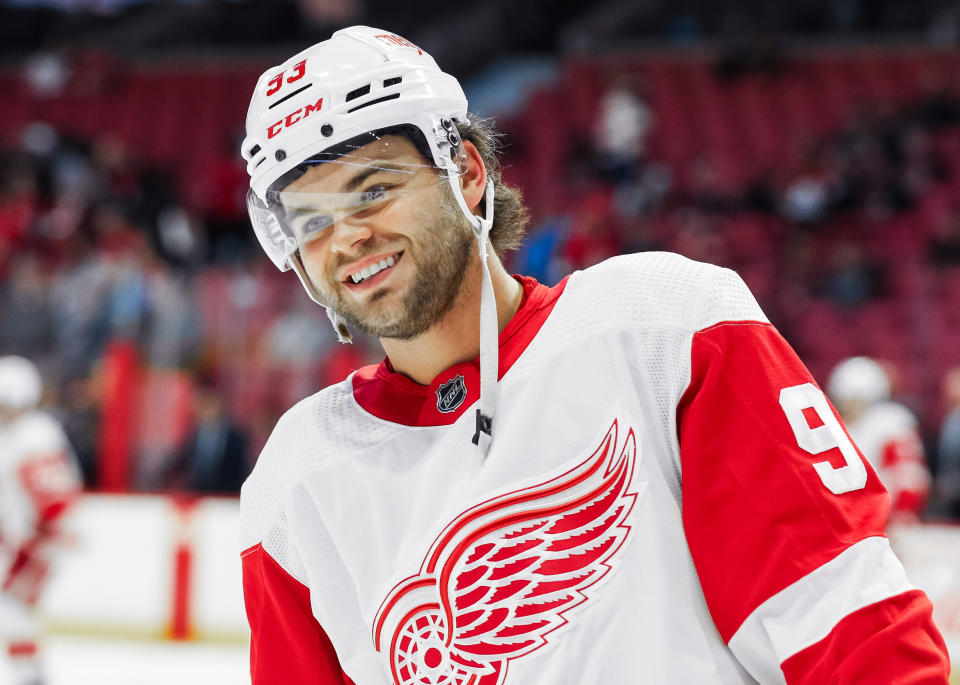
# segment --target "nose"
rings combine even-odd
[[[330,241],[330,250],[335,253],[346,253],[352,251],[355,246],[370,238],[372,231],[368,223],[360,220],[352,220],[350,216],[339,216],[333,226]]]

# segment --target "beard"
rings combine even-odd
[[[386,309],[375,306],[390,294],[389,288],[378,289],[369,295],[366,305],[361,307],[347,301],[343,296],[344,284],[336,283],[332,291],[325,294],[332,307],[352,328],[373,337],[406,340],[413,339],[429,330],[449,312],[459,294],[466,276],[476,241],[464,216],[450,192],[444,194],[441,208],[416,236],[407,239],[408,245],[402,258],[416,258],[417,268],[413,282],[397,307]],[[363,251],[372,255],[383,248],[377,244],[371,244]]]

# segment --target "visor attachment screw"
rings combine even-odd
[[[454,125],[451,119],[447,118],[443,118],[440,123],[443,128],[449,132],[454,129]]]
[[[282,149],[278,149],[275,153],[275,157],[278,162],[279,162],[283,161],[286,157],[286,152]]]
[[[324,124],[320,130],[321,134],[325,137],[329,137],[333,135],[333,129],[332,125],[328,124]]]
[[[447,139],[451,146],[455,147],[460,143],[458,136],[452,132],[448,134]]]

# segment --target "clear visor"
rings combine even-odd
[[[272,184],[262,200],[251,189],[247,196],[247,206],[255,232],[264,250],[278,267],[285,270],[290,268],[290,256],[303,245],[322,236],[339,222],[381,221],[388,226],[398,215],[394,213],[400,206],[427,200],[443,184],[448,184],[466,168],[463,149],[455,129],[453,135],[437,122],[446,145],[438,155],[417,126],[403,126],[365,134],[317,154],[299,164]],[[442,167],[433,162],[437,156],[450,163]]]

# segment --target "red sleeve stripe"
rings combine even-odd
[[[857,542],[829,561],[768,599],[751,613],[729,641],[729,647],[754,678],[765,683],[786,683],[780,664],[794,655],[826,637],[843,618],[865,607],[914,589],[885,537],[874,536]]]
[[[882,683],[886,685],[947,685],[950,663],[946,645],[931,621],[932,606],[928,598],[918,589],[866,607],[844,618],[827,637],[790,658],[781,665],[788,685],[821,685],[825,683]]]

